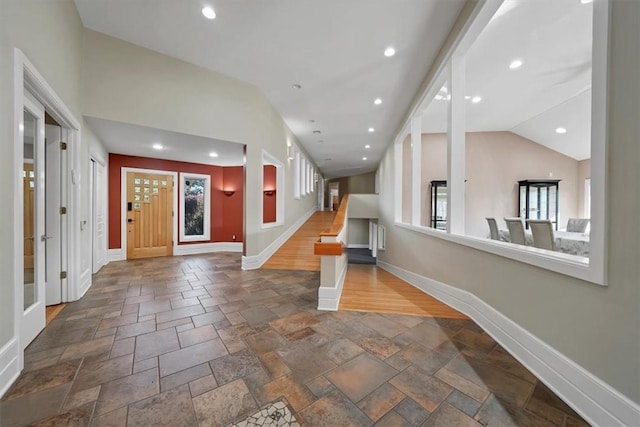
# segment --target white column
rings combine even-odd
[[[453,56],[451,63],[449,85],[449,92],[451,96],[449,102],[447,151],[448,159],[447,192],[448,196],[447,211],[447,232],[463,235],[465,231],[465,181],[466,177],[465,164],[465,133],[466,129],[465,116],[465,58]]]
[[[413,225],[419,226],[421,222],[420,220],[421,210],[421,195],[422,187],[421,182],[422,178],[421,173],[422,158],[421,151],[422,145],[421,141],[422,137],[422,116],[411,117],[411,135],[412,169],[412,176],[411,219],[412,226]]]

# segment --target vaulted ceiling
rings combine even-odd
[[[75,0],[83,24],[91,29],[259,86],[326,177],[354,175],[375,170],[411,101],[465,2],[458,0],[205,0]],[[213,7],[217,16],[214,20],[205,19],[200,11],[205,4]],[[393,57],[385,57],[384,50],[392,46],[396,52]],[[383,103],[373,104],[378,97]],[[103,130],[110,124],[102,122]]]

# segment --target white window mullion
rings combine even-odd
[[[465,133],[466,129],[465,116],[465,58],[460,56],[455,56],[451,58],[449,86],[451,98],[449,102],[448,127],[447,149],[448,157],[447,192],[447,232],[450,233],[463,235],[465,231],[465,156],[466,152],[465,143]]]
[[[422,158],[421,152],[422,144],[422,116],[418,116],[411,119],[411,126],[412,178],[412,183],[411,190],[412,194],[411,199],[411,221],[412,225],[420,226],[421,222],[421,192],[422,188],[421,181],[422,176],[421,172]]]

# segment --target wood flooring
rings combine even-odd
[[[405,282],[397,277],[375,266],[350,264],[346,276],[339,310],[403,314],[467,320],[466,316]],[[320,256],[314,254],[314,244],[318,241],[320,233],[328,229],[331,225],[335,217],[335,212],[319,212],[313,214],[309,220],[298,229],[262,267],[263,269],[311,271],[320,271]]]
[[[336,212],[326,211],[318,211],[311,216],[308,221],[297,230],[288,241],[284,243],[262,267],[262,269],[277,269],[311,271],[320,271],[320,256],[314,255],[314,243],[319,240],[319,234],[331,226]]]
[[[66,305],[65,303],[49,306],[46,307],[46,325],[47,325],[64,309]]]
[[[339,306],[339,310],[405,314],[455,319],[468,319],[468,317],[407,283],[388,272],[372,265],[349,264]]]

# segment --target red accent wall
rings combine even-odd
[[[275,166],[271,165],[263,165],[263,191],[273,191],[272,195],[268,195],[263,192],[263,223],[276,222],[276,181],[277,171]]]
[[[233,195],[229,196],[223,194],[224,202],[224,209],[222,219],[224,226],[219,232],[219,236],[225,241],[242,241],[243,223],[244,216],[243,209],[244,172],[242,167],[223,167],[223,191],[235,191]],[[232,238],[235,234],[235,240]]]
[[[208,242],[232,242],[232,235],[236,234],[236,241],[242,241],[243,231],[243,187],[242,183],[243,175],[243,167],[224,167],[141,157],[113,154],[109,154],[109,168],[108,175],[109,187],[108,202],[109,224],[109,249],[121,248],[121,168],[126,167],[203,174],[211,175],[211,238]],[[225,174],[227,170],[240,172],[229,172],[229,185],[236,185],[240,188],[232,197],[233,201],[223,194]],[[225,214],[227,210],[239,217],[239,221],[225,222]],[[178,227],[179,212],[175,212],[175,227]],[[205,241],[198,242],[179,242],[179,245],[199,243],[208,243]],[[179,181],[175,186],[174,191],[179,191]],[[235,182],[237,174],[240,178],[240,183]]]

